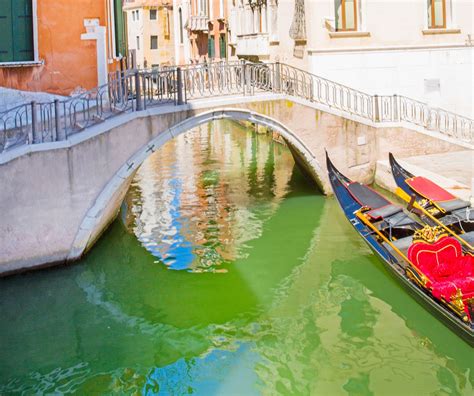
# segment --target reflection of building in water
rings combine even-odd
[[[288,184],[292,173],[294,162],[287,148],[274,142],[270,135],[258,136],[235,123],[227,122],[215,122],[200,127],[167,143],[147,160],[139,170],[127,198],[130,213],[134,214],[135,222],[134,232],[146,248],[167,265],[174,269],[214,270],[224,261],[231,261],[245,254],[245,242],[260,236],[264,223],[274,212],[289,189]]]

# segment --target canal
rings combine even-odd
[[[222,121],[203,126],[170,142],[150,157],[139,170],[123,204],[119,217],[85,258],[77,264],[0,279],[0,394],[76,394],[213,395],[466,395],[474,393],[474,361],[471,348],[429,314],[399,287],[346,221],[333,198],[324,198],[299,172],[288,149],[268,135],[232,122]]]

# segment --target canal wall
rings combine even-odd
[[[326,148],[337,166],[351,178],[368,183],[373,181],[377,161],[386,158],[390,150],[401,157],[461,150],[459,145],[426,132],[417,133],[402,126],[389,125],[384,127],[371,124],[353,117],[342,117],[336,112],[324,111],[308,102],[279,98],[270,100],[265,96],[207,99],[191,105],[162,107],[121,115],[70,137],[65,141],[26,146],[7,152],[0,157],[0,209],[2,216],[0,227],[0,275],[77,260],[93,245],[117,214],[124,196],[137,169],[145,159],[169,140],[199,125],[213,120],[227,118],[260,124],[279,132],[292,149],[297,161],[306,168],[323,192],[330,193],[324,158]]]

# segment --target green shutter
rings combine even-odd
[[[115,0],[115,36],[116,54],[117,58],[119,55],[126,56],[125,34],[124,17],[122,6],[123,0]]]
[[[211,59],[215,57],[215,42],[213,34],[208,37],[208,57]]]
[[[11,0],[0,0],[0,30],[1,34],[0,39],[0,62],[8,62],[13,61],[13,38],[12,21],[11,14],[12,16],[11,4],[12,6]]]
[[[226,39],[225,34],[221,34],[220,37],[219,45],[220,51],[220,58],[222,59],[226,59]]]
[[[33,37],[32,3],[32,0],[11,0],[12,8],[12,20],[14,36],[13,51],[13,61],[30,61],[34,60]]]

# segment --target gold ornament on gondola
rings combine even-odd
[[[442,237],[448,235],[444,231],[440,226],[431,226],[427,225],[419,230],[415,231],[413,238],[413,242],[426,242],[431,244],[437,241]]]
[[[463,295],[461,289],[457,288],[456,292],[451,298],[451,302],[455,308],[457,310],[461,313],[465,310],[465,305],[463,299]],[[467,317],[468,316],[463,315],[463,320],[466,321]]]

